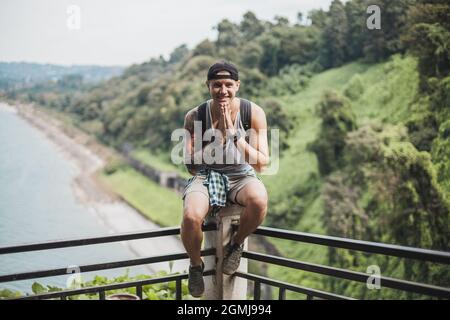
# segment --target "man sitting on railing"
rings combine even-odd
[[[184,208],[181,235],[183,243],[190,258],[189,279],[189,290],[192,296],[199,297],[204,293],[204,285],[202,273],[204,266],[200,253],[203,236],[201,226],[208,213],[214,215],[229,202],[245,207],[241,214],[239,227],[230,244],[226,246],[223,264],[223,273],[231,275],[236,271],[239,265],[245,239],[262,223],[266,214],[268,197],[265,187],[255,173],[263,171],[269,163],[266,116],[262,108],[247,100],[235,97],[240,85],[237,68],[228,62],[217,62],[209,68],[206,84],[212,99],[190,110],[186,115],[184,127],[190,133],[185,141],[185,162],[189,171],[193,176],[188,182],[183,194]]]

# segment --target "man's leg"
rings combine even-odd
[[[181,238],[188,255],[190,258],[190,263],[188,281],[188,287],[190,294],[194,297],[200,297],[204,292],[204,282],[203,277],[204,265],[201,259],[201,245],[203,238],[203,233],[201,229],[203,220],[208,213],[209,203],[209,199],[207,195],[202,192],[194,191],[186,194],[184,201],[184,206],[183,219],[181,229]]]
[[[203,192],[191,192],[186,195],[184,202],[184,206],[183,219],[181,227],[181,238],[188,255],[190,258],[191,266],[200,266],[202,261],[200,253],[201,249],[201,245],[203,238],[203,233],[201,229],[202,223],[208,213],[209,207],[209,199]]]
[[[223,273],[230,275],[234,273],[238,269],[243,251],[243,243],[246,237],[252,233],[263,221],[267,211],[267,193],[265,188],[261,181],[255,178],[248,182],[238,192],[234,200],[245,207],[240,216],[240,221],[238,230],[231,242],[225,249],[226,251],[223,263]]]
[[[247,237],[256,230],[256,229],[263,221],[267,212],[268,200],[267,192],[262,182],[258,180],[253,180],[245,185],[241,190],[239,190],[236,196],[236,201],[245,207],[242,213],[241,212],[239,227],[234,237],[233,242],[237,244],[242,244]]]

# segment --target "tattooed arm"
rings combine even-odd
[[[194,143],[195,139],[194,130],[194,122],[197,118],[198,111],[196,106],[196,108],[192,109],[186,114],[184,123],[184,127],[188,132],[190,136],[186,137],[184,141],[185,141],[185,165],[187,169],[191,175],[195,175],[198,171],[202,165],[194,164]]]

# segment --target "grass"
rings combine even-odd
[[[364,90],[361,96],[356,100],[352,102],[352,108],[356,115],[359,124],[376,119],[378,121],[391,123],[406,122],[411,115],[411,108],[417,98],[417,94],[419,85],[419,76],[416,69],[417,63],[415,59],[411,57],[402,58],[397,55],[387,62],[375,65],[362,74],[361,78]]]
[[[102,173],[99,178],[105,184],[115,193],[119,195],[155,223],[161,226],[167,227],[172,226],[179,226],[181,221],[182,211],[182,201],[180,196],[175,192],[160,186],[156,183],[150,180],[133,169],[129,167],[124,167],[109,175]]]
[[[133,152],[132,156],[146,164],[158,170],[163,171],[167,171],[176,172],[182,177],[188,180],[191,176],[183,165],[176,165],[170,162],[170,158],[168,155],[160,154],[157,155],[147,150],[143,149],[140,149]]]

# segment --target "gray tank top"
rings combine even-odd
[[[223,164],[210,164],[205,167],[230,176],[244,175],[253,170],[253,168],[246,162],[244,157],[235,146],[232,140],[228,140],[223,147]],[[212,129],[213,131],[217,129],[212,128],[212,116],[211,112],[212,100],[208,100],[206,108],[207,108],[206,117],[206,130]],[[243,132],[245,132],[241,119],[240,114],[238,110],[234,124],[234,128]],[[224,161],[228,159],[228,162]],[[229,161],[232,159],[232,162]]]

